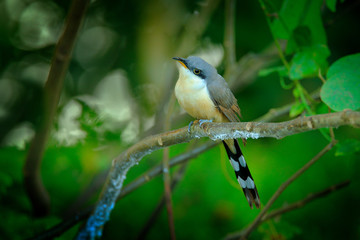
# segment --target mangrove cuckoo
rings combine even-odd
[[[190,115],[195,118],[200,119],[200,124],[206,120],[217,122],[238,122],[240,115],[240,109],[234,96],[223,77],[217,73],[215,68],[199,57],[191,56],[186,59],[178,57],[172,58],[179,62],[179,76],[175,88],[175,94],[181,107]],[[255,205],[258,209],[260,206],[260,199],[255,184],[241,150],[237,139],[229,139],[223,141],[228,157],[233,168],[237,179],[242,188],[251,208]]]

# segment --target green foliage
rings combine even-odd
[[[99,1],[90,5],[87,18],[78,38],[64,87],[58,112],[42,163],[41,176],[51,198],[52,207],[50,216],[39,220],[33,216],[29,200],[23,189],[23,165],[31,137],[40,121],[41,93],[64,18],[69,8],[70,1],[44,1],[6,0],[0,9],[1,55],[0,63],[0,217],[4,222],[0,228],[0,239],[25,239],[35,236],[60,222],[82,194],[90,192],[73,211],[80,211],[95,202],[100,192],[101,174],[111,166],[111,160],[130,145],[147,135],[154,122],[160,121],[154,113],[165,111],[159,108],[166,97],[171,95],[171,88],[176,77],[174,64],[171,59],[176,53],[181,57],[202,53],[214,55],[221,63],[225,14],[224,4],[220,3],[204,26],[204,34],[196,36],[202,29],[200,11],[208,6],[201,1]],[[359,18],[359,7],[350,1],[322,0],[262,0],[258,1],[237,1],[235,25],[236,60],[249,52],[259,53],[275,41],[279,45],[278,54],[283,59],[259,71],[259,78],[244,89],[234,89],[245,121],[250,121],[275,108],[294,102],[288,115],[276,120],[286,120],[302,115],[329,113],[328,105],[337,112],[346,108],[359,109],[359,76],[360,62],[359,51],[360,33],[356,28]],[[291,185],[274,204],[274,209],[302,199],[310,194],[347,179],[352,182],[348,188],[270,221],[258,228],[249,239],[360,239],[358,227],[360,212],[358,208],[360,182],[358,177],[360,144],[359,129],[349,128],[334,129],[339,144]],[[216,147],[190,161],[183,178],[172,192],[177,239],[220,239],[230,232],[238,231],[252,221],[260,211],[249,208],[222,148]],[[318,152],[330,140],[328,128],[278,140],[272,139],[248,140],[246,147],[242,148],[258,188],[262,203],[266,203],[279,186]],[[163,180],[159,176],[117,203],[108,223],[105,227],[103,239],[134,239],[149,218],[163,193]],[[161,151],[155,151],[129,171],[125,185],[159,163],[163,157]],[[169,237],[166,214],[164,210],[151,228],[148,239],[165,239]],[[189,143],[170,147],[171,158],[189,150]],[[186,126],[191,118],[174,117],[171,129]],[[78,230],[76,226],[63,234],[59,239],[72,239]],[[10,136],[24,143],[24,149],[11,146]],[[312,98],[310,93],[321,87],[321,100]],[[25,133],[13,130],[25,123],[27,127]],[[193,28],[192,36],[182,42],[184,34]],[[325,84],[317,77],[326,74]],[[260,64],[255,57],[249,65]],[[179,116],[176,106],[172,116]],[[85,135],[78,138],[74,137],[79,132]],[[71,101],[74,108],[67,108]],[[188,20],[197,15],[194,22]],[[59,133],[63,134],[60,142]]]
[[[270,24],[274,39],[287,39],[287,45],[285,53],[288,55],[293,55],[285,75],[284,69],[285,68],[278,67],[260,72],[262,77],[274,71],[278,72],[280,76],[286,76],[292,80],[300,80],[304,78],[316,77],[320,72],[325,72],[328,66],[327,59],[330,55],[330,51],[327,46],[326,34],[322,22],[320,9],[322,2],[321,0],[311,1],[304,0],[302,1],[293,1],[289,0],[284,2],[281,9],[274,20]]]
[[[283,66],[275,66],[277,67],[273,67],[262,69],[259,71],[259,76],[261,77],[265,77],[273,73],[278,73],[280,77],[281,76],[283,77],[287,76],[287,71],[285,67]]]
[[[260,227],[259,231],[263,233],[264,237],[262,239],[266,240],[279,239],[292,239],[298,236],[302,233],[302,229],[299,228],[299,227],[288,222],[283,220],[279,220],[281,221],[267,221],[264,225]]]
[[[329,9],[333,12],[337,11],[336,10],[336,4],[337,0],[326,0],[326,4]]]
[[[304,49],[296,53],[292,59],[289,74],[289,78],[293,80],[300,80],[304,78],[315,77],[321,72],[325,72],[328,64],[326,60],[331,53],[325,45],[315,45],[308,48],[304,48]]]
[[[282,5],[282,7],[278,14],[278,17],[270,24],[275,38],[288,40],[288,43],[286,53],[289,54],[299,51],[301,48],[319,45],[326,45],[326,35],[323,27],[320,8],[323,1],[321,0],[315,0],[311,1],[307,0],[295,1],[289,0],[285,0]]]
[[[345,140],[340,142],[337,146],[337,148],[335,154],[337,156],[351,155],[355,153],[360,151],[360,141],[356,139],[347,139]]]
[[[331,108],[336,111],[341,111],[345,109],[349,109],[356,110],[360,109],[360,54],[354,54],[342,58],[337,61],[331,65],[328,71],[327,75],[327,79],[326,83],[322,86],[321,91],[321,99]]]
[[[336,10],[336,5],[338,1],[339,3],[339,0],[326,0],[326,6],[333,12],[337,11]],[[342,3],[346,0],[340,0],[341,4]]]
[[[301,102],[296,102],[291,108],[289,114],[289,116],[293,118],[294,117],[298,116],[299,115],[305,110],[305,107],[303,103]]]

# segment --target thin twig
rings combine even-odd
[[[331,186],[326,189],[316,193],[311,194],[305,198],[301,200],[272,211],[261,218],[261,222],[258,224],[260,224],[268,220],[278,216],[283,215],[283,214],[302,207],[311,202],[315,200],[326,196],[345,187],[349,185],[350,181],[347,180],[347,181]],[[242,236],[243,236],[245,230],[233,233],[226,236],[225,240],[234,240],[238,239]]]
[[[321,80],[323,84],[326,82],[326,81],[322,74],[321,73],[321,69],[319,69],[318,74],[319,79]],[[335,140],[335,136],[333,128],[329,128],[329,130],[330,136],[332,140]],[[328,112],[331,113],[331,109],[328,105]]]
[[[125,186],[122,192],[119,196],[117,200],[127,195],[141,186],[148,182],[155,177],[161,174],[163,170],[163,167],[159,165],[150,170],[135,180]],[[210,141],[196,148],[192,149],[192,150],[179,155],[171,159],[169,166],[170,168],[183,163],[198,156],[200,154],[212,148],[218,144],[218,142]]]
[[[260,223],[262,219],[266,213],[272,205],[286,188],[296,179],[301,175],[311,166],[317,161],[326,153],[337,143],[335,142],[331,142],[326,146],[313,158],[308,162],[300,169],[295,173],[279,187],[255,219],[239,238],[243,239],[247,239],[250,234]]]
[[[50,236],[55,237],[61,235],[61,233],[65,231],[80,221],[89,216],[89,210],[84,211],[86,212],[81,212],[77,215],[72,218],[67,219],[55,226],[34,238],[35,239],[46,239]],[[129,184],[123,189],[118,199],[128,194],[153,178],[162,172],[162,167],[158,166],[151,170],[147,173]],[[207,144],[196,148],[190,152],[185,153],[178,156],[174,158],[170,162],[170,167],[195,156],[205,151],[209,148],[214,146],[218,143],[212,142],[205,143]],[[335,116],[340,114],[339,118],[343,125],[350,124],[360,126],[360,113],[348,111],[346,111],[339,113],[335,113]],[[277,109],[281,112],[281,114],[271,111],[263,117],[256,120],[270,121],[278,117],[287,113],[289,109],[288,107],[282,107]],[[290,127],[291,129],[291,124],[283,127]],[[182,130],[187,132],[187,127]],[[337,121],[332,121],[333,125]],[[340,116],[343,115],[343,117]]]
[[[25,161],[23,172],[24,172],[24,181],[25,189],[30,200],[35,215],[39,216],[43,216],[48,214],[50,210],[50,198],[43,184],[40,172],[45,147],[52,127],[53,121],[57,108],[65,76],[67,71],[76,37],[84,17],[89,1],[90,0],[74,0],[67,17],[64,31],[57,44],[47,81],[46,82],[44,90],[44,96],[43,117],[42,122],[33,139]]]
[[[326,196],[336,191],[348,186],[350,183],[349,179],[347,181],[331,186],[326,189],[316,193],[311,194],[304,199],[301,200],[291,204],[285,206],[279,209],[274,210],[265,215],[261,220],[261,222],[263,222],[275,217],[283,214],[290,211],[300,208],[309,203],[315,200]]]
[[[75,215],[64,220],[60,223],[56,225],[37,236],[30,239],[37,240],[52,239],[59,236],[65,232],[79,222],[89,217],[95,206],[91,206],[81,211]],[[117,201],[131,193],[155,177],[161,174],[163,170],[162,166],[158,165],[130,183],[126,185],[121,193],[118,198]],[[212,148],[218,144],[218,142],[211,141],[177,156],[171,159],[169,164],[170,168],[178,165],[183,164],[199,155],[200,154]]]
[[[271,15],[268,10],[266,6],[263,1],[264,0],[259,0],[259,2],[266,18],[266,20],[269,26],[269,28],[274,40],[274,42],[278,50],[278,53],[281,60],[288,71],[290,70],[290,65],[286,59],[282,50],[281,44],[280,43],[278,39],[277,39],[272,27],[271,26],[271,22],[270,17]],[[286,26],[285,24],[284,28]]]
[[[206,28],[210,21],[209,20],[213,13],[217,8],[220,1],[218,0],[210,0],[200,6],[198,13],[191,15],[185,23],[184,23],[186,27],[183,29],[185,30],[178,39],[180,40],[176,43],[177,49],[174,56],[182,56],[184,57],[192,53],[198,44],[197,43],[199,39],[204,32]],[[160,132],[164,123],[165,115],[164,111],[165,107],[169,102],[173,91],[172,91],[175,84],[176,78],[175,67],[174,72],[168,75],[175,77],[168,79],[164,84],[168,85],[163,89],[170,89],[163,96],[159,103],[157,110],[155,114],[155,123],[153,127],[142,136],[146,136]]]
[[[165,148],[163,152],[163,171],[164,189],[164,193],[166,208],[167,212],[170,235],[171,240],[176,240],[175,228],[173,216],[172,198],[171,195],[171,179],[170,175],[169,156],[169,148]],[[164,130],[169,130],[171,126],[171,119],[170,117],[172,114],[175,102],[175,98],[174,94],[173,94],[169,102],[169,104],[166,116]]]
[[[235,65],[233,69],[231,75],[225,77],[230,87],[235,90],[238,91],[244,88],[252,83],[256,78],[259,70],[268,66],[278,60],[278,55],[274,43],[260,53],[256,54],[252,53],[249,53],[243,56]],[[155,122],[154,126],[149,129],[142,134],[141,137],[145,137],[159,132],[162,127],[164,123],[164,108],[168,103],[171,95],[170,91],[169,93],[165,94],[158,107],[157,111],[155,115]],[[188,118],[188,114],[180,114],[172,117],[175,126],[176,125],[184,121],[185,118]],[[174,83],[169,83],[169,89],[173,89]],[[282,48],[284,48],[285,44],[281,44]],[[174,81],[177,79],[174,73]]]
[[[270,46],[265,49],[260,53],[256,54],[251,52],[243,56],[235,65],[232,69],[231,74],[225,76],[228,83],[231,88],[238,91],[244,88],[253,82],[257,78],[259,70],[267,67],[278,60],[279,58],[275,44],[271,44]],[[280,42],[280,47],[284,50],[285,46],[284,42]]]
[[[170,238],[171,240],[175,240],[176,238],[174,221],[173,214],[172,200],[171,193],[171,180],[170,176],[169,159],[169,148],[165,148],[164,151],[163,156],[163,169],[164,189],[164,196],[166,207],[167,212],[169,229],[170,233]]]
[[[276,119],[289,113],[289,112],[291,108],[296,102],[292,102],[281,107],[277,108],[270,109],[267,113],[255,120],[255,121],[260,122],[266,122],[270,120],[271,121],[275,120]],[[313,99],[319,99],[320,97],[320,89],[318,89],[316,90],[310,94]]]
[[[154,223],[156,219],[159,215],[165,204],[165,193],[161,198],[158,204],[146,223],[140,232],[139,236],[137,238],[138,240],[145,239],[146,236]],[[177,184],[182,178],[185,171],[185,169],[187,165],[187,163],[183,163],[180,167],[179,169],[172,180],[171,185],[171,190],[173,191]]]
[[[176,144],[187,142],[195,138],[204,137],[209,137],[213,140],[219,140],[235,138],[250,138],[271,137],[280,138],[302,132],[328,127],[335,127],[343,125],[351,125],[356,127],[360,127],[360,112],[348,111],[338,112],[339,113],[323,114],[300,118],[290,121],[279,123],[205,123],[201,127],[199,123],[193,124],[190,134],[188,131],[188,127],[148,137],[138,142],[124,152],[113,160],[112,169],[111,169],[101,195],[93,213],[88,219],[86,224],[78,236],[78,238],[93,236],[102,236],[103,225],[109,220],[110,214],[121,191],[124,180],[129,169],[138,163],[144,156],[149,154],[154,151]]]
[[[236,56],[235,35],[235,17],[236,1],[234,0],[226,0],[225,3],[225,30],[224,39],[225,61],[225,65],[226,67],[224,76],[226,80],[228,78],[227,77],[231,75],[232,70],[235,66],[236,60]]]

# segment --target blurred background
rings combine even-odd
[[[92,1],[78,36],[62,91],[59,105],[41,167],[41,176],[51,199],[51,214],[44,218],[33,218],[31,206],[23,187],[23,165],[31,141],[42,118],[43,87],[46,81],[55,47],[61,33],[71,1],[29,0],[0,0],[0,218],[4,220],[0,227],[0,239],[22,239],[36,236],[70,216],[95,203],[113,158],[145,136],[165,131],[166,119],[170,119],[169,129],[184,127],[192,120],[179,106],[172,95],[178,73],[172,57],[201,56],[215,66],[220,74],[224,75],[238,100],[244,121],[255,120],[275,108],[294,102],[293,91],[283,88],[276,73],[258,76],[260,69],[281,65],[267,19],[258,1],[236,1],[235,16],[235,66],[230,66],[227,61],[228,54],[224,42],[226,17],[229,13],[224,1],[176,1],[163,0],[141,1]],[[275,209],[305,198],[310,194],[347,180],[351,181],[349,186],[305,206],[264,223],[251,235],[250,239],[360,239],[360,232],[359,153],[349,154],[334,148],[289,187],[274,204]],[[198,156],[187,163],[181,180],[173,191],[174,220],[177,239],[219,239],[248,225],[260,211],[251,210],[238,185],[223,148],[219,145]],[[252,172],[263,204],[267,202],[278,187],[325,146],[328,142],[318,130],[279,139],[249,139],[243,151]],[[105,226],[103,239],[136,239],[151,215],[163,194],[163,183],[160,175],[119,201]],[[346,55],[360,52],[360,39],[359,22],[360,0],[337,1],[335,12],[328,8],[324,1],[319,9],[327,46],[331,53],[327,60],[329,64]],[[148,155],[136,166],[129,171],[125,185],[161,162],[163,157],[162,150]],[[169,233],[166,212],[164,208],[146,235],[146,239],[169,239]],[[349,127],[335,128],[335,136],[341,143],[351,139],[359,139],[360,130]],[[210,140],[200,139],[187,144],[180,144],[170,147],[170,158],[179,155]],[[302,79],[303,87],[312,93],[323,84],[317,77]],[[80,224],[61,234],[60,239],[69,239],[75,235]],[[273,9],[279,11],[290,1],[272,0]],[[272,121],[291,119],[288,113]],[[327,107],[320,103],[318,112],[327,112]]]

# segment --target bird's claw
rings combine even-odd
[[[191,121],[188,126],[188,133],[190,133],[191,129],[192,124],[193,126],[194,121]]]
[[[213,120],[212,119],[208,120],[210,119],[200,119],[199,122],[200,127],[202,127],[202,124],[208,122],[213,122]]]
[[[211,118],[210,120],[206,119],[198,119],[200,120],[195,120],[199,122],[199,126],[202,127],[202,124],[209,122],[213,122],[213,121]],[[191,131],[191,128],[194,123],[194,121],[191,121],[188,126],[188,133],[192,132]]]

